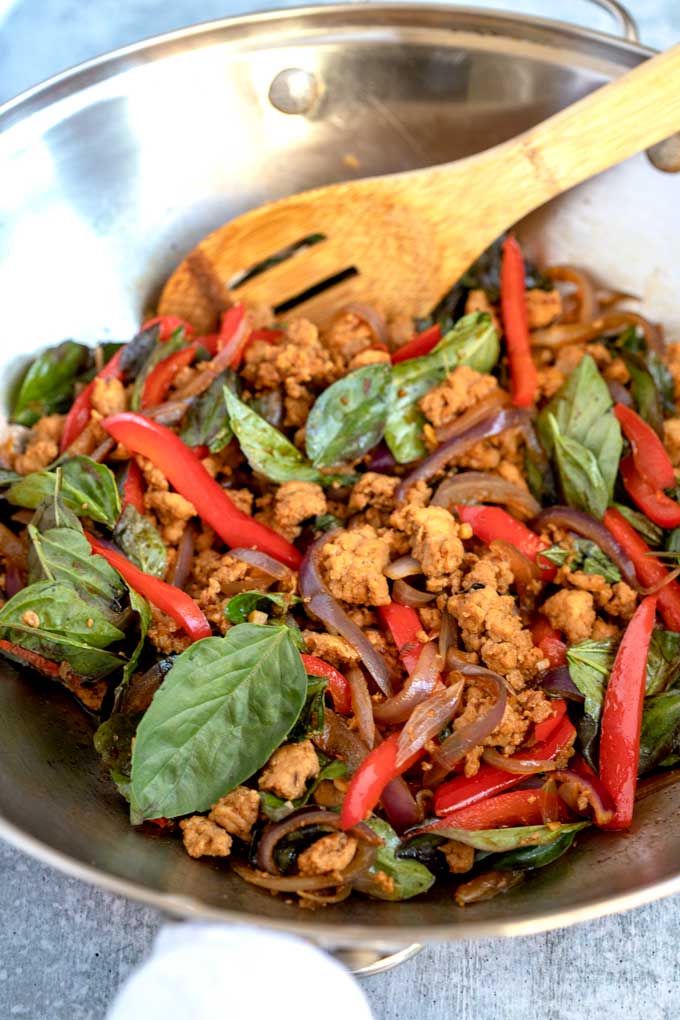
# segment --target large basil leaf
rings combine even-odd
[[[541,556],[560,567],[568,562],[570,571],[579,571],[592,575],[600,575],[609,583],[615,583],[621,581],[621,573],[615,565],[593,541],[577,537],[570,539],[570,548],[560,545],[555,545],[546,550],[542,551]]]
[[[138,410],[140,406],[146,381],[149,375],[158,364],[187,345],[184,329],[180,326],[167,341],[157,341],[144,361],[134,376],[134,384],[130,400],[130,406],[132,410]]]
[[[267,627],[243,624],[231,628],[224,638],[207,638],[195,643],[178,657],[140,723],[134,748],[132,766],[132,795],[134,814],[145,818],[174,817],[205,809],[254,774],[287,737],[304,704],[308,681],[296,646],[288,627]]]
[[[641,776],[659,766],[670,756],[680,751],[680,691],[672,690],[646,698],[644,707],[640,743],[640,755],[638,773]]]
[[[565,499],[569,504],[601,517],[612,499],[622,448],[621,427],[612,412],[612,399],[592,357],[586,355],[558,392],[540,413],[537,420],[539,435],[548,455],[555,459]]]
[[[329,485],[341,479],[336,475],[326,475],[317,470],[293,444],[277,429],[273,427],[228,389],[224,386],[223,393],[229,416],[231,427],[248,462],[253,470],[278,483],[294,480],[306,481]]]
[[[305,427],[306,453],[316,467],[332,467],[358,459],[374,447],[382,438],[389,408],[392,389],[392,373],[390,365],[382,363],[365,366],[350,373],[324,390],[311,409]]]
[[[64,410],[72,399],[75,379],[87,364],[90,354],[89,348],[72,340],[68,340],[43,352],[30,365],[24,377],[18,392],[11,417],[14,422],[30,427],[42,417],[51,413]]]
[[[427,451],[422,438],[423,417],[416,402],[435,386],[442,382],[451,371],[463,364],[482,372],[490,372],[498,360],[500,349],[498,335],[487,313],[475,313],[464,317],[446,334],[430,354],[401,362],[392,368],[393,395],[385,429],[385,439],[397,463],[405,463],[423,457]]]
[[[584,711],[595,720],[599,720],[605,691],[614,661],[619,642],[615,638],[599,641],[589,640],[567,648],[567,659],[570,675],[574,683],[585,698]],[[680,678],[680,633],[656,629],[651,636],[646,668],[646,696],[657,694],[676,684]]]
[[[189,446],[207,446],[213,454],[221,451],[231,440],[232,434],[223,394],[223,387],[225,386],[238,395],[238,376],[231,369],[227,369],[217,376],[207,391],[191,404],[183,422],[180,437]]]
[[[497,852],[514,850],[521,847],[548,845],[564,835],[577,832],[588,826],[589,821],[563,824],[511,827],[492,830],[468,830],[455,828],[436,830],[448,839],[459,841],[482,851]]]
[[[368,870],[362,873],[353,883],[355,889],[374,898],[393,901],[405,900],[429,891],[436,878],[423,864],[416,860],[400,858],[396,856],[402,845],[401,839],[390,825],[382,819],[373,817],[366,824],[379,836],[383,839],[383,846],[378,848],[375,860]],[[392,890],[387,890],[375,876],[380,872],[386,874],[392,881]]]
[[[100,679],[120,668],[126,662],[121,657],[106,650],[108,646],[124,639],[123,632],[111,624],[103,612],[90,601],[81,598],[71,584],[59,581],[41,581],[30,585],[13,596],[0,610],[0,634],[6,639],[57,662],[64,660],[79,674],[90,679]],[[26,622],[27,614],[34,614],[40,623],[35,627]]]
[[[569,850],[576,835],[576,831],[570,831],[563,834],[547,845],[524,847],[509,851],[493,859],[493,869],[498,870],[531,870],[543,867],[552,863]]]
[[[62,480],[60,493],[63,503],[77,515],[104,523],[113,529],[120,514],[120,500],[115,478],[109,468],[85,456],[66,457],[59,465]],[[43,470],[31,473],[12,485],[6,493],[6,499],[12,504],[35,510],[40,504],[53,498],[57,482],[57,470]]]
[[[146,573],[160,578],[164,577],[167,565],[167,549],[157,529],[151,520],[136,509],[132,504],[127,503],[114,528],[113,537],[127,557]]]

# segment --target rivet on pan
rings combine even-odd
[[[281,112],[288,114],[303,114],[309,111],[314,104],[319,94],[319,87],[315,76],[309,71],[298,68],[288,68],[279,72],[272,81],[268,95],[273,106]]]
[[[647,155],[651,163],[659,170],[670,173],[675,173],[680,172],[680,131],[647,150]]]

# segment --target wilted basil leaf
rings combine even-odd
[[[508,851],[493,859],[492,865],[495,870],[532,870],[551,864],[569,850],[572,845],[577,831],[571,831],[563,834],[552,842],[542,846],[521,847],[515,850]]]
[[[631,391],[638,413],[659,435],[663,438],[663,407],[660,395],[652,376],[648,370],[641,355],[622,350],[621,355],[631,377]]]
[[[146,818],[171,817],[204,810],[257,771],[285,739],[303,708],[308,683],[300,657],[288,628],[241,624],[230,629],[224,638],[207,638],[195,643],[178,657],[138,728],[132,763],[132,801],[135,814]]]
[[[145,364],[157,345],[161,327],[157,324],[141,331],[128,343],[124,347],[119,364],[125,380],[137,379],[143,369]]]
[[[441,829],[437,832],[449,839],[461,842],[480,850],[491,852],[509,851],[530,846],[544,846],[552,843],[559,838],[567,834],[575,833],[588,826],[590,822],[579,822],[562,824],[513,827],[490,830],[469,830],[454,828]]]
[[[120,515],[120,500],[115,478],[109,468],[92,460],[87,456],[66,457],[60,464],[62,479],[60,494],[64,504],[80,517],[92,518],[113,528]],[[57,479],[57,470],[44,470],[31,473],[12,485],[6,494],[7,501],[14,505],[36,509],[40,504],[53,498]]]
[[[325,389],[312,406],[305,427],[306,453],[316,467],[331,467],[356,460],[373,448],[382,438],[389,408],[392,389],[392,371],[390,365],[382,363],[365,366],[351,372]]]
[[[300,598],[280,593],[263,593],[255,591],[246,591],[232,597],[226,606],[225,614],[230,623],[235,624],[246,623],[249,615],[257,609],[271,614],[274,609],[285,610],[291,605],[301,602]]]
[[[22,381],[10,419],[22,425],[31,426],[42,417],[57,411],[64,411],[73,397],[75,379],[87,364],[90,354],[89,348],[72,340],[68,340],[43,352],[30,365]]]
[[[374,898],[392,901],[400,901],[412,898],[428,891],[435,881],[435,876],[419,861],[396,856],[402,845],[401,839],[390,825],[382,819],[373,816],[366,824],[379,836],[383,839],[383,846],[378,848],[374,863],[353,882],[353,888]],[[380,871],[392,881],[387,883],[377,877]]]
[[[613,505],[630,525],[641,535],[650,546],[657,547],[661,544],[663,537],[663,529],[653,523],[643,514],[619,503],[614,503]]]
[[[206,446],[214,453],[220,452],[229,442],[233,435],[229,422],[229,417],[225,405],[223,390],[224,385],[238,395],[238,376],[231,369],[227,369],[215,378],[208,390],[191,404],[183,422],[180,437],[189,446]]]
[[[127,503],[113,530],[113,538],[128,558],[146,573],[160,578],[164,577],[167,565],[167,549],[157,529],[151,520],[136,509],[132,504]]]
[[[680,750],[680,691],[672,690],[645,699],[640,742],[640,756],[638,770],[638,775],[642,776],[656,768],[667,758]]]
[[[559,566],[568,563],[571,572],[578,571],[593,575],[600,575],[609,583],[616,583],[621,581],[621,575],[619,570],[594,542],[583,538],[575,537],[570,540],[572,548],[560,545],[554,545],[541,553],[542,557]]]
[[[405,463],[419,458],[427,452],[422,437],[424,418],[417,405],[417,401],[460,365],[466,365],[480,372],[490,372],[498,360],[500,349],[498,336],[489,315],[484,313],[474,313],[463,318],[444,336],[430,354],[400,362],[392,370],[393,395],[385,429],[385,437],[388,447],[398,463]]]

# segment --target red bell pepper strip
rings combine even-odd
[[[549,739],[552,734],[557,728],[566,714],[567,708],[566,702],[562,699],[555,699],[550,702],[552,710],[552,714],[541,722],[535,724],[533,733],[535,740],[539,743],[543,743]]]
[[[383,624],[389,629],[402,661],[409,675],[414,670],[423,647],[418,635],[423,629],[420,619],[415,609],[405,606],[393,601],[387,605],[378,607],[378,614]]]
[[[602,713],[600,747],[600,778],[614,800],[615,810],[613,819],[604,827],[614,829],[627,829],[632,823],[640,748],[640,738],[645,690],[647,657],[657,608],[657,596],[646,596],[638,607],[627,627],[617,653],[607,686]]]
[[[501,267],[501,312],[509,359],[511,383],[511,399],[514,406],[527,407],[534,403],[537,387],[537,371],[531,355],[531,347],[526,299],[525,270],[521,248],[514,235],[508,235],[503,243]]]
[[[61,453],[65,452],[81,434],[89,422],[92,406],[92,397],[96,379],[121,378],[120,360],[124,348],[120,348],[75,399],[66,417],[60,445]]]
[[[200,517],[215,530],[227,545],[255,548],[268,554],[294,569],[298,569],[303,558],[295,547],[271,529],[253,519],[236,507],[226,492],[209,474],[200,461],[175,433],[158,423],[133,412],[122,412],[103,419],[102,425],[118,442],[122,442],[128,450],[146,457],[159,469],[174,488],[194,505]]]
[[[651,554],[651,550],[642,538],[614,507],[606,511],[602,521],[633,562],[638,580],[643,586],[650,587],[661,584],[668,576],[668,572],[659,560]],[[658,594],[659,611],[669,629],[680,632],[680,585],[675,581],[671,581],[659,589]]]
[[[540,649],[553,667],[565,664],[567,646],[560,631],[552,627],[546,617],[541,613],[530,627],[533,644]]]
[[[140,514],[144,514],[144,484],[142,472],[136,460],[133,458],[129,462],[125,479],[123,486],[122,497],[123,510],[128,503],[133,506]]]
[[[633,457],[628,456],[620,461],[620,472],[626,490],[633,501],[649,520],[661,527],[671,529],[680,525],[680,505],[669,497],[660,489],[654,489],[639,472]]]
[[[122,554],[101,543],[86,531],[86,536],[94,553],[102,556],[114,568],[133,589],[174,620],[194,641],[211,636],[211,628],[206,616],[193,599],[182,590],[156,577],[142,571]]]
[[[369,753],[352,777],[344,797],[341,813],[341,827],[347,829],[368,818],[380,799],[382,792],[389,783],[404,772],[426,752],[421,748],[397,769],[396,762],[397,748],[399,733],[395,732]]]
[[[166,342],[179,328],[183,329],[187,338],[192,338],[194,333],[193,327],[186,321],[174,315],[167,315],[165,316],[157,316],[144,322],[141,328],[142,332],[155,326],[159,326],[159,334],[158,338],[160,342]]]
[[[233,306],[223,313],[218,342],[218,352],[227,350],[228,364],[233,369],[238,369],[251,332],[245,306],[242,302]]]
[[[156,407],[163,402],[176,376],[181,369],[190,365],[193,361],[197,352],[197,345],[194,343],[175,352],[158,363],[149,374],[144,383],[141,404],[142,408]]]
[[[510,791],[452,812],[437,821],[422,828],[420,832],[435,832],[439,829],[455,828],[469,830],[480,830],[493,829],[511,826],[523,826],[541,824],[543,820],[543,798],[541,789],[527,789]],[[564,802],[558,801],[558,809],[564,821],[570,816]]]
[[[302,653],[301,658],[306,671],[309,675],[321,677],[328,680],[328,689],[331,695],[335,710],[341,714],[346,715],[352,714],[351,690],[348,681],[336,668],[318,657]]]
[[[439,324],[435,324],[416,336],[410,341],[391,354],[391,358],[392,364],[397,364],[403,361],[423,356],[431,352],[441,339],[441,329]]]
[[[480,505],[476,506],[456,505],[455,510],[462,521],[470,524],[476,537],[488,545],[495,539],[500,539],[514,546],[532,562],[539,563],[543,577],[546,582],[554,578],[557,568],[546,560],[537,559],[539,553],[550,546],[526,526],[500,507]]]
[[[527,776],[520,774],[514,774],[484,763],[474,777],[457,776],[439,786],[435,792],[434,807],[436,815],[446,815],[450,812],[476,803],[504,790],[510,789],[523,781]],[[512,755],[513,759],[543,761],[552,760],[572,743],[576,733],[575,728],[565,715],[558,726],[544,742],[535,744],[530,748],[524,748]]]
[[[675,472],[669,456],[661,440],[654,430],[633,410],[618,402],[614,407],[614,412],[626,437],[631,445],[633,458],[638,472],[653,490],[663,489],[676,485]]]

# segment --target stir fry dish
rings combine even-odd
[[[2,450],[0,653],[11,662],[67,688],[93,718],[95,747],[139,830],[179,841],[200,866],[232,869],[247,882],[310,907],[335,904],[354,893],[396,902],[424,894],[438,882],[460,907],[501,894],[569,851],[585,829],[628,830],[638,797],[674,780],[680,753],[680,497],[676,470],[680,465],[680,346],[664,346],[662,329],[635,311],[635,297],[599,286],[571,265],[536,270],[510,234],[486,251],[426,321],[384,321],[375,307],[344,307],[324,329],[299,316],[276,322],[267,310],[232,305],[209,336],[174,316],[152,317],[129,343],[88,347],[69,339],[37,356],[18,385]]]

